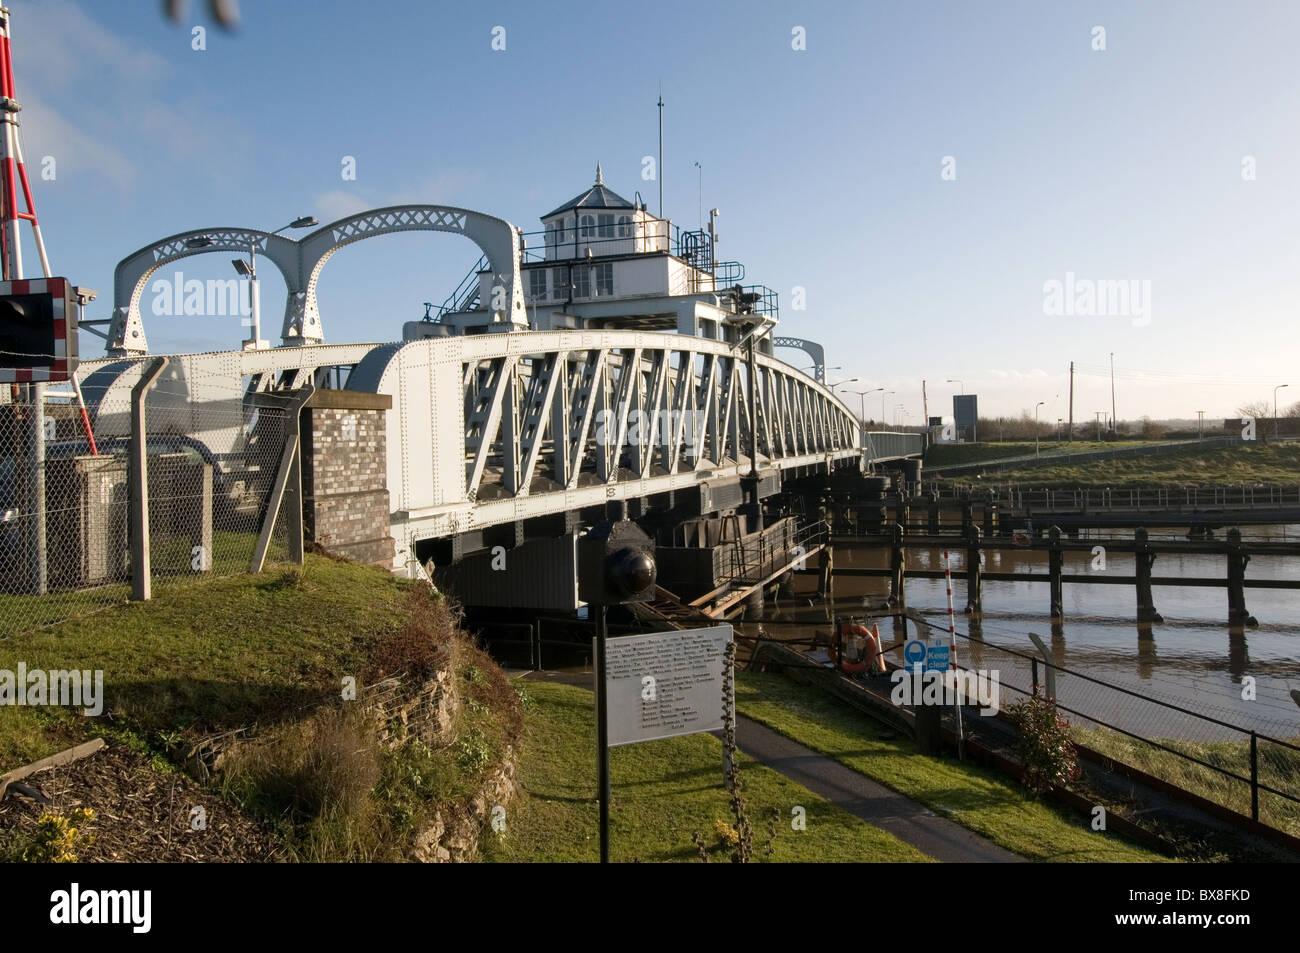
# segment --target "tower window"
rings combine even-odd
[[[613,264],[610,262],[595,265],[596,291],[596,295],[613,295]]]
[[[529,272],[530,292],[530,296],[534,301],[544,299],[546,296],[547,285],[546,276],[546,269],[534,269]]]
[[[618,222],[618,236],[621,238],[627,238],[632,236],[631,217],[624,215],[619,217]]]
[[[573,273],[574,293],[574,298],[587,298],[591,296],[591,268],[584,266],[576,266],[572,269]]]
[[[592,215],[587,214],[581,217],[581,237],[584,239],[589,239],[593,237],[595,220]]]
[[[601,214],[599,217],[599,237],[604,238],[610,238],[614,237],[614,216],[611,214]]]
[[[564,300],[568,292],[568,278],[566,273],[568,269],[564,268],[554,268],[552,271],[552,288],[554,300]]]

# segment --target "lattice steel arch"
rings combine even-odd
[[[804,350],[814,360],[814,379],[824,384],[825,376],[825,363],[824,348],[819,344],[810,340],[787,337],[774,337],[773,342],[773,347],[784,347]]]
[[[315,291],[322,266],[342,247],[373,236],[406,231],[437,231],[461,234],[475,242],[487,258],[492,276],[491,286],[500,288],[500,294],[488,296],[489,308],[497,304],[492,318],[523,330],[527,324],[519,266],[520,230],[505,220],[466,209],[436,205],[402,205],[371,210],[343,218],[317,229],[299,240],[254,229],[228,227],[191,230],[164,238],[140,249],[120,261],[116,268],[114,310],[107,339],[107,353],[117,357],[148,352],[140,305],[149,278],[162,267],[186,257],[214,252],[246,252],[253,245],[259,255],[275,264],[285,281],[287,293],[281,340],[287,346],[321,343],[324,335]],[[198,248],[189,247],[188,240],[206,237],[210,243]]]

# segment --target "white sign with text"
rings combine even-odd
[[[731,624],[706,628],[610,638],[606,647],[606,689],[608,693],[608,745],[615,746],[716,730],[723,728],[723,695],[726,647],[734,638]]]

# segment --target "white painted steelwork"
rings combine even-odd
[[[150,276],[165,265],[193,255],[215,252],[245,253],[253,246],[259,255],[277,265],[288,290],[281,338],[286,346],[321,343],[324,335],[316,297],[317,280],[325,263],[343,246],[377,235],[416,230],[461,233],[479,245],[487,259],[493,285],[502,288],[494,320],[510,327],[527,327],[519,264],[519,230],[504,220],[466,209],[434,205],[407,205],[370,210],[335,221],[298,240],[255,229],[219,228],[190,230],[157,241],[125,257],[116,267],[114,311],[107,337],[107,352],[117,356],[145,354],[148,348],[139,304]]]
[[[377,347],[356,366],[348,387],[392,395],[387,432],[405,437],[388,443],[389,488],[399,565],[418,539],[446,537],[483,527],[716,483],[729,483],[748,473],[749,420],[745,356],[726,342],[666,333],[623,331],[556,331],[430,339]],[[759,474],[856,458],[858,423],[848,407],[822,386],[790,366],[760,353],[756,359]]]

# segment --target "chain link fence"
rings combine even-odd
[[[132,399],[129,387],[113,387],[94,395],[91,438],[71,392],[49,384],[37,401],[35,387],[5,387],[0,395],[0,640],[121,603],[132,597],[133,570],[142,553],[133,551],[132,504],[134,479],[131,461]],[[149,579],[156,594],[211,576],[248,572],[260,555],[272,563],[290,557],[288,508],[302,501],[287,495],[270,527],[266,526],[269,501],[289,461],[285,446],[296,446],[299,397],[294,393],[248,393],[247,381],[216,375],[202,381],[185,380],[182,367],[166,366],[144,393]]]

